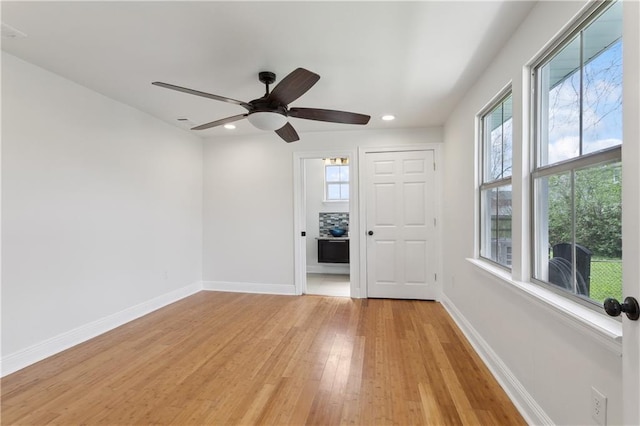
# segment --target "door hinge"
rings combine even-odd
[[[434,281],[437,281],[437,274],[434,274]]]
[[[436,164],[434,161],[433,166],[433,170],[436,171]]]
[[[433,220],[434,227],[438,226],[437,225],[437,220],[435,217]]]

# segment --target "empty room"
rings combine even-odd
[[[476,1],[121,1],[1,1],[1,422],[8,425],[77,424],[293,425],[476,424],[638,425],[640,420],[640,4],[636,1]]]

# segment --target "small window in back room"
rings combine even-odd
[[[325,201],[349,201],[349,171],[348,158],[329,158],[324,160],[325,164],[325,192]]]

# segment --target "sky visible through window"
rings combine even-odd
[[[622,144],[622,39],[617,39],[586,62],[582,67],[575,70],[549,90],[548,101],[548,114],[549,118],[547,156],[546,164],[551,164]],[[580,112],[582,112],[582,135],[580,131]],[[554,66],[551,62],[548,66]],[[582,97],[582,109],[580,104]]]

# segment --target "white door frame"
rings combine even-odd
[[[623,165],[622,194],[623,272],[623,289],[622,298],[633,296],[640,301],[640,266],[637,261],[640,256],[640,233],[637,222],[640,211],[640,191],[638,185],[640,178],[640,104],[640,86],[637,81],[640,70],[640,4],[636,1],[624,1],[623,6],[623,37],[624,41],[623,60],[623,94],[624,98],[623,117],[623,128],[624,142],[622,146],[622,161]],[[622,365],[623,424],[640,424],[640,354],[640,320],[632,321],[622,314]]]
[[[441,225],[443,192],[442,189],[442,177],[441,144],[431,143],[426,144],[421,144],[392,147],[360,147],[358,150],[358,164],[365,164],[365,155],[371,153],[393,152],[424,151],[430,150],[434,151],[435,167],[435,192],[436,196],[434,210],[436,217],[436,225],[434,243],[436,247],[436,274],[437,278],[435,282],[436,286],[436,300],[441,301],[442,287],[441,281],[442,273],[442,244]],[[364,167],[359,169],[358,179],[359,195],[359,223],[362,227],[358,235],[358,246],[363,248],[359,252],[359,281],[360,297],[367,298],[367,252],[366,237],[366,201],[365,197],[366,191],[366,179]]]
[[[306,186],[304,170],[304,161],[308,159],[318,159],[336,157],[349,158],[350,174],[349,190],[350,194],[349,199],[350,260],[349,267],[351,288],[350,292],[353,299],[362,297],[360,290],[359,267],[358,263],[360,247],[360,242],[357,236],[360,232],[359,217],[358,187],[357,183],[358,169],[358,158],[355,150],[344,150],[328,149],[320,151],[293,152],[294,221],[294,276],[295,294],[300,295],[306,292],[306,237],[302,237],[301,233],[306,231],[306,212],[305,208],[306,202]]]

